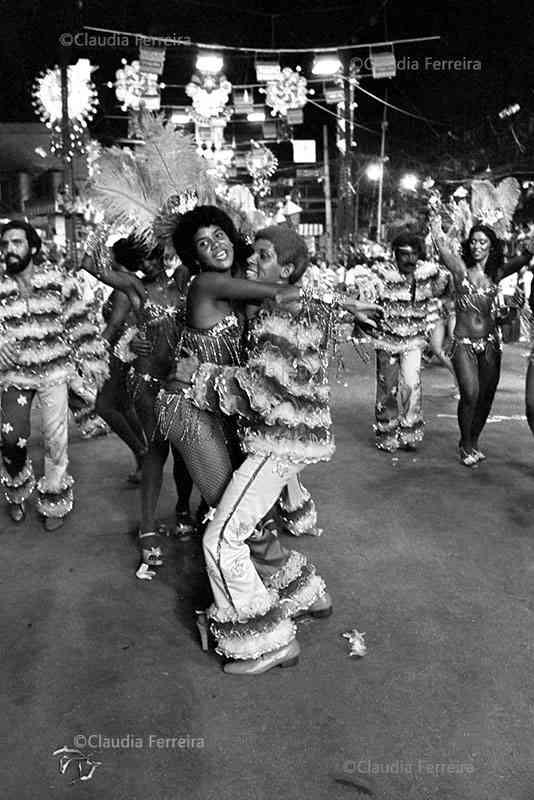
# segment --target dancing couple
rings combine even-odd
[[[214,601],[207,613],[219,653],[229,659],[223,670],[231,674],[260,674],[276,666],[296,664],[299,654],[294,618],[303,612],[323,617],[331,613],[332,603],[323,581],[305,555],[283,548],[272,525],[261,525],[284,490],[284,507],[292,511],[309,499],[297,477],[306,464],[329,460],[334,451],[328,395],[326,341],[335,307],[303,296],[299,283],[309,261],[304,240],[286,226],[275,226],[256,233],[253,256],[248,260],[247,281],[231,276],[234,246],[216,209],[201,207],[185,215],[176,228],[175,245],[181,257],[187,259],[184,243],[193,242],[193,264],[211,264],[191,284],[188,295],[188,334],[182,342],[182,353],[191,357],[177,361],[174,391],[161,393],[159,403],[162,431],[179,447],[199,489],[212,508],[202,542]],[[229,301],[241,300],[257,304],[266,299],[272,300],[248,321],[246,365],[236,348],[239,324]],[[219,437],[212,434],[224,415],[240,418],[239,433],[245,459],[234,471],[222,426]],[[356,312],[375,311],[375,306],[350,303]],[[212,437],[201,435],[204,425]],[[183,380],[192,380],[184,392]],[[205,468],[198,470],[199,459]],[[195,324],[196,336],[190,335]]]

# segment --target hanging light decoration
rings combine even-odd
[[[233,87],[224,74],[219,75],[195,73],[185,90],[187,95],[192,98],[193,111],[190,113],[194,121],[200,124],[205,123],[213,118],[222,118],[226,121],[232,114],[232,109],[226,105]]]
[[[278,166],[278,160],[270,149],[253,141],[253,146],[246,156],[246,167],[253,180],[252,185],[252,190],[253,194],[259,197],[267,197],[271,192],[271,188],[269,179],[275,172]]]
[[[271,116],[279,116],[286,117],[289,110],[301,109],[305,106],[308,96],[314,94],[313,90],[307,88],[307,80],[300,74],[301,70],[299,66],[294,70],[286,66],[280,73],[279,77],[273,80],[267,82],[265,89],[260,89],[260,92],[266,95],[265,103],[271,107]]]
[[[117,70],[115,82],[108,82],[108,88],[115,88],[115,93],[123,111],[131,110],[138,111],[142,105],[149,110],[158,110],[160,106],[160,90],[166,85],[158,82],[158,75],[154,73],[148,73],[141,70],[140,60],[134,60],[130,64],[123,58],[121,62],[123,66]]]
[[[35,82],[32,93],[35,111],[42,121],[51,131],[50,151],[57,155],[64,155],[69,162],[76,152],[83,153],[85,149],[84,139],[88,121],[93,118],[98,104],[97,90],[91,79],[91,74],[98,68],[91,65],[89,59],[79,59],[76,64],[68,66],[68,111],[69,123],[66,147],[63,140],[62,122],[63,114],[61,83],[61,72],[58,66],[42,72]]]

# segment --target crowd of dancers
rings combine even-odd
[[[211,598],[197,613],[203,648],[211,637],[229,675],[261,674],[276,666],[292,666],[300,656],[295,619],[304,614],[322,617],[332,614],[332,600],[324,582],[305,553],[287,548],[281,535],[318,535],[317,510],[300,477],[305,465],[330,461],[335,449],[329,400],[328,357],[340,320],[350,318],[355,339],[372,336],[376,351],[375,441],[380,450],[415,449],[423,439],[421,368],[423,350],[444,321],[453,296],[456,320],[450,355],[442,352],[443,334],[435,349],[458,379],[459,461],[470,469],[485,458],[479,442],[499,380],[501,357],[497,295],[499,281],[530,263],[531,249],[507,261],[493,227],[474,223],[460,252],[435,217],[430,227],[435,257],[429,257],[423,240],[412,234],[400,234],[391,244],[392,255],[360,270],[350,291],[339,291],[306,274],[310,258],[304,241],[288,224],[264,226],[246,240],[227,211],[214,203],[198,202],[188,210],[174,208],[161,241],[149,241],[137,227],[105,249],[93,243],[82,266],[113,288],[99,323],[94,307],[83,298],[75,274],[39,259],[40,238],[29,224],[13,220],[0,232],[5,271],[0,278],[0,382],[2,393],[2,463],[0,477],[12,520],[22,524],[36,481],[27,448],[33,399],[40,397],[45,475],[37,482],[37,506],[49,531],[61,526],[73,505],[73,480],[68,471],[68,391],[87,397],[89,384],[97,388],[95,408],[132,452],[136,467],[129,479],[140,484],[138,579],[152,581],[165,560],[165,541],[155,521],[165,465],[171,452],[177,501],[174,534],[182,540],[200,536]],[[192,515],[191,495],[195,485],[201,497],[200,509]],[[534,368],[530,362],[527,386],[532,397]],[[168,276],[169,252],[176,269]]]

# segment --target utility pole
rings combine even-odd
[[[344,89],[344,140],[345,150],[342,162],[342,179],[341,186],[342,190],[343,216],[343,237],[347,236],[352,232],[353,222],[353,195],[351,189],[352,138],[352,118],[354,90],[351,79],[351,66],[349,61],[346,77],[343,83]]]
[[[74,166],[72,157],[68,156],[71,141],[70,136],[71,128],[69,114],[69,101],[68,70],[70,58],[70,48],[60,45],[60,65],[61,87],[62,119],[61,129],[62,145],[63,177],[64,213],[67,257],[72,259],[75,271],[78,266],[78,257],[76,243],[76,233],[74,207]],[[67,16],[67,20],[72,23],[74,19],[74,9],[71,9],[71,13]],[[75,33],[73,23],[70,30]]]
[[[387,126],[387,107],[384,103],[382,124],[381,125],[382,134],[381,132],[380,163],[380,172],[378,184],[377,226],[377,234],[376,239],[380,244],[382,237],[381,232],[382,226],[383,183],[385,162],[386,161],[385,152],[385,145]],[[387,103],[387,91],[386,89],[385,100]]]
[[[331,190],[330,170],[328,146],[328,130],[327,125],[323,125],[323,151],[324,173],[325,214],[325,224],[327,259],[330,265],[333,261],[333,234],[332,213]]]

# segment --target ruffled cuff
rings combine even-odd
[[[66,475],[58,492],[49,492],[46,478],[41,478],[37,485],[37,490],[36,507],[39,513],[46,517],[61,518],[67,515],[72,510],[73,504],[73,496],[72,487],[74,480],[71,475]]]
[[[31,460],[27,458],[25,465],[18,475],[13,477],[8,473],[3,464],[0,467],[0,483],[2,484],[4,495],[7,501],[12,504],[20,504],[26,501],[32,493],[35,487],[35,477]]]
[[[125,332],[120,338],[115,345],[113,352],[116,357],[124,363],[131,363],[138,357],[130,350],[130,344],[133,339],[138,333],[138,328],[134,326],[135,327],[128,327]]]
[[[279,604],[277,593],[272,589],[267,598],[262,597],[256,605],[253,601],[248,609],[241,609],[238,615],[232,610],[225,611],[211,607],[208,611],[212,633],[217,642],[216,652],[230,659],[240,660],[255,659],[289,644],[296,637],[296,626]]]
[[[292,508],[284,502],[283,495],[280,499],[278,505],[279,516],[286,532],[296,536],[307,535],[318,536],[322,533],[321,529],[317,528],[317,513],[314,501],[307,490],[303,488],[303,500],[300,506],[296,508]]]

